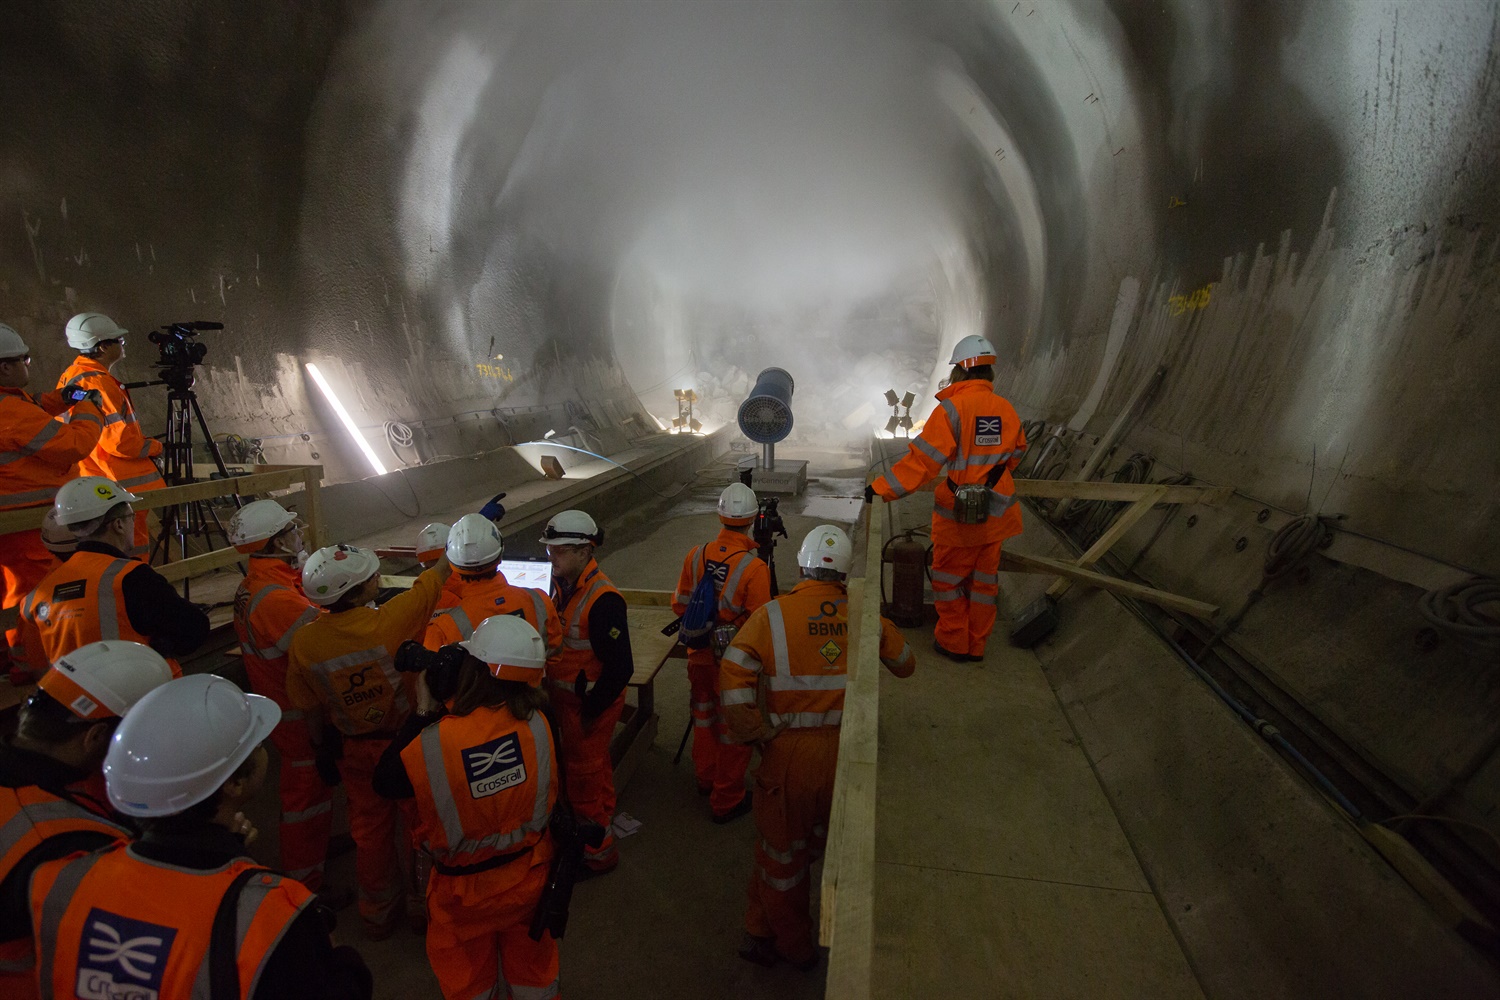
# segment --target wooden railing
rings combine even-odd
[[[305,536],[309,550],[322,545],[321,483],[323,471],[320,465],[259,466],[263,471],[231,478],[210,480],[145,492],[132,506],[137,511],[162,508],[235,495],[250,496],[302,484],[305,489],[300,497],[301,518],[307,525]],[[163,577],[174,582],[196,576],[243,561],[249,558],[228,546],[154,567]],[[43,506],[0,512],[0,534],[39,529],[49,508]],[[10,628],[15,622],[15,610],[11,609],[0,615],[0,627]]]

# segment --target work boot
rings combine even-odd
[[[701,797],[706,797],[712,794],[713,788],[713,784],[697,784],[697,794]]]
[[[955,662],[962,663],[969,662],[970,658],[966,653],[959,653],[951,651],[944,647],[934,639],[933,648],[935,652],[948,659]]]
[[[714,824],[724,825],[750,812],[753,806],[752,799],[752,793],[747,792],[739,802],[729,810],[722,814],[715,813],[712,818]]]
[[[821,949],[815,948],[809,958],[799,961],[794,961],[778,953],[778,958],[790,965],[795,969],[802,972],[812,971],[820,962],[822,958]]]
[[[393,934],[403,921],[405,915],[404,906],[399,902],[395,907],[389,919],[383,923],[375,924],[368,921],[363,922],[364,937],[367,941],[378,942],[386,940]]]
[[[339,888],[325,886],[316,893],[317,903],[335,912],[345,909],[354,902],[355,894],[354,889],[346,887]]]
[[[608,874],[616,869],[619,863],[619,854],[617,850],[611,852],[610,859],[606,862],[597,864],[585,861],[580,867],[576,876],[576,882],[582,882]]]
[[[744,936],[742,943],[738,950],[738,954],[741,958],[767,968],[774,967],[778,960],[778,956],[774,946],[774,938],[755,936],[747,932]]]

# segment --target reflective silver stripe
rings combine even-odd
[[[760,842],[760,849],[768,856],[779,863],[789,865],[796,861],[795,852],[807,849],[807,841],[798,839],[791,843],[791,853],[784,853],[779,851],[763,838]]]
[[[120,412],[116,412],[107,415],[103,422],[104,426],[111,426],[117,424],[130,422],[126,414]]]
[[[115,829],[123,837],[131,836],[128,831],[67,800],[60,799],[22,806],[16,814],[0,828],[0,858],[14,849],[34,827],[40,824],[73,818],[84,818]]]
[[[941,582],[957,585],[963,583],[966,577],[935,570],[931,570],[931,576],[934,584]]]
[[[718,705],[714,702],[690,702],[691,710],[703,712],[712,712]]]
[[[38,984],[42,1000],[53,1000],[54,961],[57,953],[60,924],[77,890],[88,873],[101,857],[100,853],[90,853],[64,866],[54,882],[43,903],[39,925],[36,930],[41,961],[38,973]]]
[[[958,600],[965,596],[964,591],[954,590],[938,590],[934,589],[934,602],[940,602]]]
[[[236,932],[235,953],[237,959],[241,956],[248,933],[259,910],[273,891],[277,890],[284,880],[283,876],[267,870],[256,875],[242,885],[236,905]],[[193,1000],[214,1000],[211,988],[211,964],[206,954],[199,966],[190,995]],[[276,936],[262,954],[260,963],[252,974],[247,996],[254,997],[261,975],[282,937],[295,919],[295,914],[279,928]],[[310,896],[297,909],[297,913],[315,900]]]
[[[736,592],[742,577],[756,557],[747,552],[739,559],[734,571],[727,579],[721,592],[719,606],[721,611],[735,617],[743,613],[743,608],[732,603],[733,596]]]
[[[319,613],[316,608],[309,606],[287,629],[274,643],[263,647],[249,647],[244,650],[262,659],[273,660],[287,655],[290,643],[297,630],[317,618]],[[246,614],[246,629],[257,643],[261,641],[260,630],[254,627],[253,617],[260,603],[272,593],[278,590],[285,590],[295,594],[294,589],[278,584],[268,584],[255,593],[248,604]],[[283,711],[283,719],[289,715]]]
[[[331,682],[333,675],[342,669],[364,663],[378,666],[385,681],[393,691],[393,703],[399,711],[405,711],[409,705],[399,678],[394,668],[394,659],[383,644],[366,650],[353,652],[321,661],[315,661],[308,664],[308,669],[318,674],[329,694],[334,695]]]
[[[304,821],[319,815],[331,812],[333,802],[329,800],[302,811],[292,812],[282,812],[281,817],[281,822],[290,824]]]
[[[540,591],[528,588],[526,590],[532,601],[537,624],[537,630],[545,645],[547,634],[548,614],[546,610],[546,603]]]
[[[0,974],[21,974],[30,971],[35,965],[34,956],[29,955],[23,959],[13,960],[0,960]]]
[[[832,710],[826,713],[810,712],[782,714],[770,713],[770,723],[774,728],[784,724],[788,728],[814,728],[839,725],[842,717],[842,710]]]
[[[950,400],[941,400],[940,404],[947,416],[952,434],[958,449],[957,455],[963,455],[962,420],[957,408]]]
[[[951,508],[945,507],[935,503],[933,507],[933,513],[938,516],[951,520],[956,520],[956,516]]]
[[[898,479],[892,474],[885,477],[893,495],[893,499],[899,499],[905,497],[910,493]]]
[[[57,487],[41,489],[11,494],[0,495],[0,505],[7,507],[33,505],[51,501],[55,499]]]
[[[982,583],[992,585],[998,585],[999,579],[997,574],[977,572],[973,573],[973,578],[976,583]]]
[[[744,704],[754,704],[756,700],[756,693],[754,689],[748,688],[735,688],[722,691],[720,695],[720,704],[724,706]]]
[[[914,657],[909,643],[904,643],[902,648],[895,658],[881,658],[882,664],[889,668],[899,666],[907,662]]]
[[[715,721],[711,718],[694,718],[692,721],[692,725],[696,728],[711,728]]]
[[[119,640],[119,621],[114,588],[114,579],[129,568],[140,564],[128,559],[116,559],[106,568],[99,578],[98,593],[98,617],[101,640]]]
[[[996,517],[1002,515],[1012,505],[1017,501],[1013,495],[1007,495],[991,489],[991,505],[988,517]]]
[[[94,423],[102,427],[102,422],[90,413],[81,412],[67,414],[63,423],[86,422]]]
[[[513,1000],[552,1000],[559,995],[559,980],[554,980],[550,984],[540,987],[521,986],[514,984],[509,984],[510,994]]]
[[[298,630],[318,618],[321,612],[315,607],[309,606],[292,624],[274,646],[282,656],[286,655],[293,637]],[[283,713],[283,717],[287,717],[287,713]]]
[[[794,888],[804,880],[808,873],[808,869],[805,865],[794,875],[788,878],[781,878],[773,877],[763,869],[759,869],[760,878],[772,888],[782,892],[787,892]]]
[[[932,444],[924,438],[919,436],[912,441],[912,446],[921,451],[936,462],[940,464],[946,464],[949,460],[948,456],[938,450],[936,446]]]
[[[846,688],[847,674],[843,673],[818,675],[776,674],[768,677],[768,686],[770,691],[842,691]]]
[[[118,485],[123,488],[128,489],[139,486],[147,485],[154,482],[161,482],[162,480],[160,473],[156,472],[142,475],[119,481]],[[145,457],[144,454],[140,457]]]
[[[468,614],[460,607],[453,607],[438,611],[439,615],[448,616],[464,640],[470,639],[475,631]]]
[[[993,606],[997,604],[997,595],[977,592],[969,594],[969,599],[971,603]]]
[[[762,669],[761,661],[751,652],[743,647],[732,645],[724,653],[722,660],[732,663],[754,673],[760,673]],[[721,704],[723,699],[721,694]]]
[[[420,735],[420,743],[426,769],[429,792],[433,800],[437,817],[443,829],[446,843],[450,846],[450,853],[463,842],[463,830],[446,772],[439,724],[433,724],[425,728]]]
[[[606,586],[604,580],[597,575],[588,588],[579,598],[570,617],[563,642],[565,648],[576,650],[590,650],[591,646],[589,639],[581,634],[581,621],[584,610],[590,603],[596,591]]]
[[[54,420],[49,420],[37,434],[26,444],[14,451],[0,452],[0,466],[34,455],[61,431],[62,425]]]
[[[772,641],[773,653],[773,661],[769,673],[773,674],[790,670],[787,638],[780,600],[770,601],[766,608]]]

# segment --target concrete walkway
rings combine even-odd
[[[932,651],[929,633],[912,629],[907,633],[918,654],[918,672],[906,681],[887,675],[882,678],[876,869],[876,981],[881,998],[976,997],[1201,998],[1202,992],[1036,659],[995,639],[983,664],[955,664]]]

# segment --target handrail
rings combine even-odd
[[[874,946],[874,879],[880,671],[879,650],[881,633],[879,587],[885,516],[884,503],[865,506],[864,535],[864,577],[849,579],[847,617],[850,627],[847,681],[821,891],[820,942],[829,947],[826,1000],[870,1000]]]

